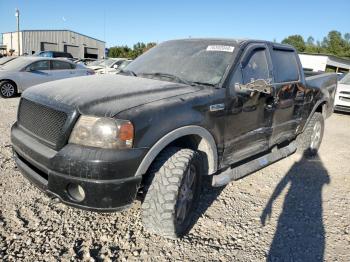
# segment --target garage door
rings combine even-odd
[[[80,58],[79,52],[79,48],[78,46],[66,45],[64,47],[64,52],[69,53],[75,58]]]
[[[55,43],[41,42],[41,51],[58,51],[58,45]]]
[[[98,49],[96,48],[91,48],[85,47],[84,57],[87,58],[93,58],[97,59],[98,57]]]

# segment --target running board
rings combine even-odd
[[[233,168],[230,168],[217,175],[214,175],[212,179],[212,186],[219,187],[227,184],[232,181],[237,180],[241,178],[259,170],[271,164],[276,162],[281,159],[285,158],[294,153],[297,149],[295,141],[293,141],[287,146],[274,150],[267,154],[261,157],[252,160],[248,162]]]

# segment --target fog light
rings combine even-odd
[[[69,196],[74,200],[78,202],[80,202],[84,200],[85,198],[85,192],[82,186],[81,186],[77,184],[69,184],[67,187],[67,191]]]

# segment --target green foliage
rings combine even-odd
[[[306,45],[304,40],[302,36],[300,35],[292,35],[286,38],[281,42],[284,44],[288,44],[294,46],[297,50],[299,52],[304,52],[306,48]]]
[[[293,45],[298,51],[298,52],[317,53],[331,54],[334,55],[347,58],[350,58],[350,33],[346,33],[343,35],[339,32],[334,30],[329,32],[327,36],[323,38],[322,42],[318,41],[315,42],[315,39],[311,36],[308,37],[306,43],[301,35],[292,35],[284,39],[282,43]]]
[[[139,42],[132,47],[134,48],[131,48],[127,46],[115,46],[110,48],[108,53],[108,57],[116,58],[118,57],[134,59],[148,50],[156,45],[157,44],[153,42],[145,44],[146,43]]]

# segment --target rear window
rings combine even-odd
[[[299,79],[299,69],[295,53],[292,51],[282,50],[278,49],[274,49],[272,53],[273,67],[274,65],[275,81],[278,83],[296,81],[300,80]]]
[[[52,69],[55,70],[66,70],[73,69],[73,68],[72,64],[68,63],[69,62],[59,61],[52,61]]]

